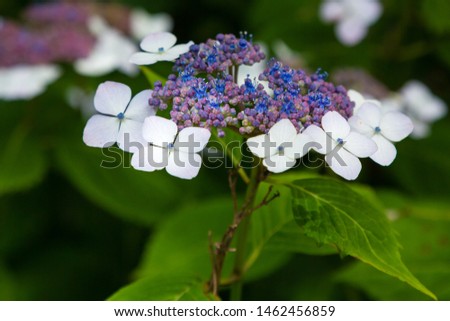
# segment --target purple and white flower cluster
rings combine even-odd
[[[174,46],[177,38],[168,32],[148,35],[141,43],[142,52],[132,55],[131,61],[141,64],[152,64],[158,61],[174,61],[173,71],[164,84],[160,81],[155,82],[153,90],[140,93],[127,105],[131,98],[131,92],[125,85],[109,82],[100,85],[94,101],[96,109],[104,115],[94,115],[85,128],[84,140],[87,145],[98,147],[107,146],[117,142],[119,147],[133,153],[131,165],[138,170],[151,171],[166,168],[167,172],[180,178],[191,179],[197,175],[201,165],[199,152],[205,147],[211,135],[215,135],[220,139],[232,131],[239,134],[253,154],[260,158],[268,171],[276,173],[284,172],[298,164],[297,160],[313,150],[325,156],[325,161],[334,172],[348,180],[357,179],[362,167],[359,158],[371,157],[377,163],[387,166],[395,159],[396,153],[393,143],[402,140],[412,132],[413,124],[408,117],[397,111],[383,112],[377,102],[361,100],[357,94],[351,93],[352,99],[345,88],[327,81],[327,73],[319,69],[316,73],[309,75],[301,69],[293,69],[274,59],[270,60],[262,73],[255,79],[247,78],[239,85],[237,74],[240,66],[258,63],[266,57],[248,34],[243,33],[238,37],[227,34],[221,34],[200,44],[188,43]],[[171,120],[156,116],[156,112],[168,109]],[[142,107],[146,97],[146,108]],[[127,137],[129,146],[123,141]]]

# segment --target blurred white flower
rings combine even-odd
[[[309,136],[297,133],[297,130],[290,120],[286,119],[282,119],[271,128],[268,133],[249,138],[247,144],[251,152],[257,156],[263,159],[264,166],[271,172],[278,173],[283,172],[291,168],[296,164],[296,160],[304,156],[308,151],[306,147],[309,141]]]
[[[138,70],[135,66],[128,61],[131,54],[135,52],[137,48],[133,42],[118,31],[109,26],[102,18],[95,16],[90,18],[88,23],[89,29],[97,38],[95,46],[87,57],[77,60],[74,65],[76,71],[81,74],[87,76],[101,76],[109,73],[117,69],[128,75],[133,75],[137,74]]]
[[[189,51],[190,46],[195,44],[191,41],[186,44],[175,45],[177,40],[176,36],[168,32],[158,32],[156,33],[152,33],[148,35],[141,41],[140,46],[144,52],[137,52],[132,55],[129,60],[132,63],[139,65],[146,65],[153,64],[159,61],[172,61],[179,57],[180,55]]]
[[[144,90],[131,99],[131,89],[127,86],[118,82],[107,81],[98,86],[94,99],[94,103],[95,109],[100,113],[91,117],[86,124],[83,134],[83,140],[86,145],[93,147],[108,147],[113,145],[117,142],[118,147],[126,151],[130,151],[134,148],[138,148],[147,144],[142,136],[142,125],[145,118],[156,113],[154,109],[148,105],[148,101],[151,96],[151,90]]]
[[[88,118],[95,114],[96,112],[93,101],[94,101],[94,92],[88,92],[79,87],[76,86],[72,86],[67,89],[65,97],[67,102],[71,107],[75,109],[79,109],[84,117]]]
[[[388,166],[393,162],[398,152],[392,142],[399,142],[408,136],[413,131],[413,124],[409,117],[398,111],[389,111],[384,114],[380,104],[376,104],[368,101],[363,103],[354,115],[348,121],[352,129],[372,139],[376,144],[378,149],[370,158],[377,163],[383,166]]]
[[[405,84],[400,91],[403,102],[403,107],[406,114],[413,120],[414,125],[414,129],[412,136],[416,138],[422,138],[428,136],[430,129],[430,124],[445,116],[447,112],[447,107],[445,102],[431,92],[427,86],[416,80],[412,80]]]
[[[177,125],[171,120],[156,116],[152,116],[145,119],[142,132],[144,138],[148,143],[141,149],[133,154],[131,161],[131,165],[136,169],[149,172],[165,168],[170,175],[185,179],[191,179],[197,176],[202,163],[202,158],[198,153],[203,150],[209,140],[211,134],[208,129],[197,127],[187,127],[183,129],[178,133]]]
[[[377,146],[373,140],[359,133],[352,131],[346,119],[335,111],[329,111],[322,118],[322,128],[315,125],[311,125],[305,129],[303,133],[309,136],[313,143],[311,147],[318,152],[325,155],[325,161],[335,173],[348,180],[355,180],[358,176],[362,168],[359,158],[364,158],[373,155],[377,150]]]
[[[382,12],[382,4],[377,0],[326,0],[321,4],[320,11],[320,16],[323,21],[328,22],[336,22],[336,35],[340,42],[346,45],[351,46],[355,45],[361,41],[367,34],[368,27],[377,21]]]
[[[17,100],[21,99],[25,100],[29,100],[45,91],[47,85],[56,80],[61,74],[59,67],[52,65],[17,65],[10,67],[4,67],[0,68],[0,99],[9,100]]]
[[[130,23],[131,33],[136,39],[140,40],[149,34],[158,32],[171,31],[173,27],[173,21],[171,17],[167,13],[150,14],[143,9],[139,8],[131,11],[130,19]]]

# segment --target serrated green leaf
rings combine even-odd
[[[441,300],[450,300],[450,288],[447,283],[450,278],[450,270],[447,265],[450,259],[450,245],[448,232],[450,228],[450,224],[448,221],[444,222],[432,219],[409,217],[405,217],[393,222],[394,226],[399,233],[399,238],[404,246],[404,250],[402,256],[406,264],[410,267],[411,271],[421,279],[428,288],[432,289]],[[389,277],[365,264],[356,263],[351,265],[337,274],[336,280],[346,283],[363,290],[375,299],[384,300],[422,300],[426,299],[425,295],[413,290],[405,284]]]
[[[263,249],[274,251],[295,252],[316,255],[325,255],[337,253],[335,249],[327,245],[321,246],[311,238],[305,235],[298,227],[293,218],[291,206],[291,194],[288,187],[281,186],[276,186],[272,193],[279,192],[280,196],[267,205],[262,207],[252,214],[252,219],[249,235],[250,246],[246,263],[246,268],[250,267],[260,254]],[[262,183],[259,189],[256,204],[260,202],[266,194],[270,185],[266,183]]]
[[[201,279],[193,277],[166,276],[162,277],[150,277],[139,280],[119,290],[108,299],[112,301],[201,301],[210,300],[213,298],[205,294],[204,287],[204,283]]]
[[[0,147],[1,151],[0,158],[0,195],[5,193],[12,192],[29,188],[41,181],[46,171],[46,163],[44,153],[36,140],[29,136],[24,128],[18,127],[10,136],[0,140]]]
[[[334,244],[345,254],[353,256],[385,273],[400,279],[420,291],[435,299],[435,295],[416,279],[402,262],[399,251],[400,245],[396,239],[394,231],[388,221],[386,215],[378,210],[368,201],[341,182],[329,179],[305,179],[283,184],[290,188],[292,193],[292,204],[295,220],[308,236],[312,237],[321,243]]]

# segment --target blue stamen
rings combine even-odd
[[[158,47],[158,52],[163,52],[164,50],[163,46],[162,48],[161,46],[159,49]]]
[[[337,142],[339,145],[343,145],[344,143],[343,139],[339,138],[338,137]]]
[[[377,128],[376,126],[374,130],[375,132],[376,133],[380,133],[381,132],[381,128],[377,126]]]
[[[123,112],[119,112],[121,113],[117,114],[117,116],[116,116],[119,120],[123,120],[124,118],[124,113]]]

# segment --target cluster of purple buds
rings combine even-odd
[[[204,43],[197,45],[193,45],[188,52],[182,55],[176,60],[173,68],[174,72],[183,72],[186,68],[191,67],[198,73],[206,73],[210,74],[218,72],[224,72],[233,73],[230,68],[241,65],[252,65],[263,60],[265,56],[258,44],[253,44],[252,35],[248,35],[246,32],[241,34],[239,38],[232,34],[218,34],[215,39],[209,39]]]
[[[75,3],[43,3],[36,5],[32,5],[26,8],[23,15],[25,19],[34,23],[48,24],[49,23],[64,23],[87,24],[90,14],[87,7],[83,5]]]
[[[252,64],[261,60],[263,55],[256,46],[248,42],[246,47],[242,44],[238,52],[246,54],[229,55],[230,45],[239,43],[244,37],[239,39],[232,35],[219,34],[215,40],[208,40],[206,44],[193,45],[190,50],[175,61],[175,69],[179,73],[170,75],[165,85],[156,81],[152,97],[148,103],[152,106],[161,109],[171,108],[170,116],[180,129],[192,126],[208,128],[216,128],[219,136],[225,136],[224,128],[229,128],[247,137],[265,133],[281,119],[289,119],[299,131],[313,124],[320,126],[323,115],[329,111],[337,111],[346,119],[352,116],[354,103],[350,101],[345,88],[326,81],[328,74],[320,69],[312,75],[308,75],[302,70],[293,69],[274,59],[270,60],[267,67],[258,79],[247,78],[240,87],[231,71],[243,64]],[[209,63],[206,48],[213,51],[216,58]],[[264,87],[263,82],[267,82],[271,92]],[[206,77],[199,77],[206,73]],[[212,45],[217,40],[218,44]]]

